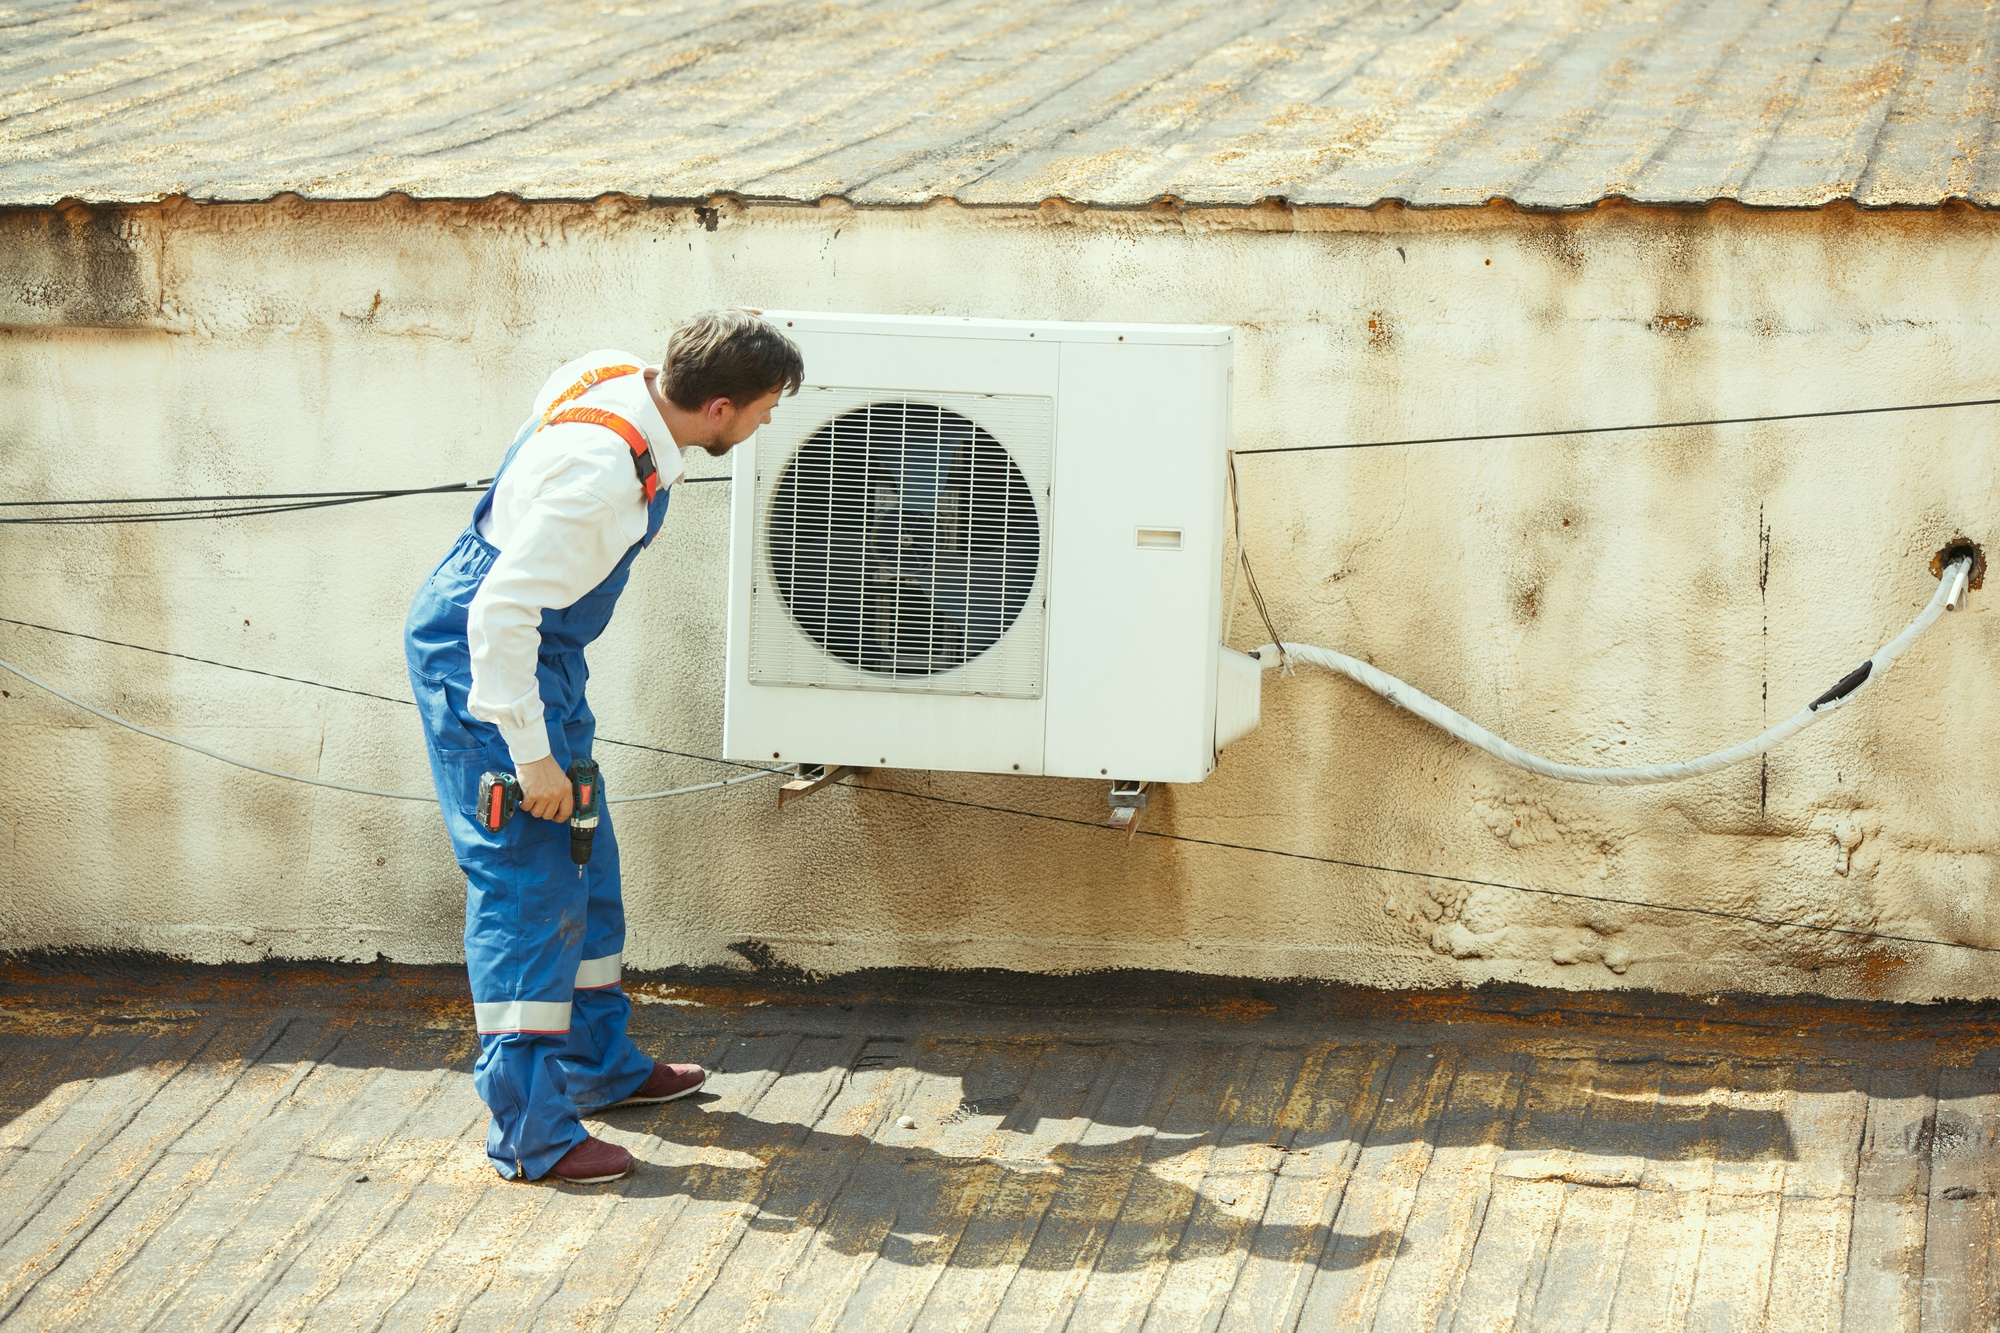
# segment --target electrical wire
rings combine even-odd
[[[1132,831],[1143,837],[1477,887],[1487,887],[1526,894],[1714,918],[1885,941],[1928,945],[1986,953],[2000,953],[2000,948],[1914,936],[1761,917],[1715,909],[1517,885],[1504,882],[1409,869],[1293,851],[1142,829]],[[93,715],[144,735],[247,770],[316,787],[388,799],[435,802],[435,796],[390,792],[308,778],[249,763],[129,722],[43,682],[2,659],[0,668]],[[1094,821],[845,781],[835,784],[847,788],[1109,832],[1118,832]],[[783,770],[758,770],[722,780],[663,791],[608,798],[610,803],[646,801],[712,790],[771,776],[789,776]],[[227,667],[210,659],[187,658],[192,661]],[[391,702],[408,703],[385,696],[368,695]],[[249,668],[232,668],[269,676]]]
[[[0,508],[221,503],[225,508],[146,514],[93,514],[0,519],[0,524],[89,524],[175,521],[255,516],[428,494],[456,493],[485,488],[494,478],[424,488],[347,492],[251,493],[218,495],[0,501]],[[2000,397],[1915,404],[1616,425],[1305,445],[1230,450],[1232,479],[1234,457],[1549,438],[1833,418],[2000,405]],[[727,475],[681,478],[677,484],[727,483],[734,477]]]
[[[1769,926],[1999,954],[2000,948],[1936,939],[1760,917],[1722,910],[1516,885],[1510,883],[1421,871],[1304,853],[1147,830],[1136,830],[1138,836],[1458,884],[1649,910],[1684,913]],[[128,721],[53,687],[2,659],[0,668],[87,712],[132,731],[249,771],[321,788],[387,799],[436,803],[436,796],[393,792],[308,778],[240,760]],[[847,788],[1112,832],[1117,831],[1092,821],[845,781],[835,784]],[[607,798],[609,803],[648,801],[719,789],[771,776],[787,776],[782,770],[760,770],[716,781],[667,790]]]
[[[1555,762],[1519,748],[1407,683],[1351,656],[1318,646],[1298,643],[1268,644],[1257,652],[1287,651],[1290,657],[1344,675],[1453,736],[1515,767],[1550,778],[1595,785],[1628,786],[1677,781],[1711,773],[1763,753],[1818,722],[1886,674],[1892,665],[1947,610],[1962,607],[1974,561],[1968,554],[1954,560],[1942,570],[1937,591],[1927,605],[1903,631],[1833,687],[1783,721],[1752,739],[1698,758],[1676,763],[1634,767],[1600,768]]]
[[[212,507],[131,512],[68,513],[0,518],[0,525],[82,526],[172,522],[261,516],[341,506],[420,495],[457,494],[483,490],[494,479],[489,478],[423,488],[353,492],[294,493],[174,497],[137,497],[121,499],[12,501],[0,502],[6,508],[39,507],[81,508],[138,505],[206,505]]]
[[[69,527],[144,524],[248,518],[343,506],[361,502],[352,500],[330,500],[306,503],[160,512],[141,514],[108,514],[39,516],[0,518],[0,526],[58,526]]]
[[[1858,408],[1596,427],[1585,427],[1373,441],[1238,449],[1233,451],[1243,456],[1407,447],[1420,445],[1486,442],[1679,429],[1925,411],[2000,405],[2000,398],[1977,399],[1866,408]]]
[[[260,503],[264,502],[333,499],[370,499],[478,488],[491,484],[493,477],[465,482],[444,484],[436,487],[395,490],[380,489],[345,491],[280,493],[228,493],[222,494],[80,499],[0,500],[0,508],[23,507],[98,506],[191,503]]]
[[[214,507],[136,512],[71,513],[0,518],[0,525],[91,526],[173,522],[258,517],[357,504],[411,496],[480,492],[494,480],[488,479],[423,488],[366,492],[340,492],[226,496],[203,496],[86,500],[28,500],[0,501],[0,508],[228,503]],[[727,474],[700,478],[681,478],[677,485],[732,481]]]
[[[1243,540],[1240,501],[1240,483],[1237,476],[1233,449],[1227,455],[1226,481],[1232,516],[1232,528],[1236,550],[1236,560],[1232,566],[1228,597],[1228,608],[1222,641],[1227,646],[1233,624],[1237,587],[1237,572],[1241,572],[1247,582],[1252,601],[1272,642],[1278,645],[1278,663],[1288,671],[1283,637],[1279,634],[1257,581]]]
[[[1971,400],[1680,421],[1231,450],[1227,460],[1238,561],[1280,664],[1295,656],[1347,676],[1508,763],[1549,776],[1610,786],[1666,781],[1708,773],[1763,752],[1824,717],[1884,672],[1947,609],[1959,609],[1971,567],[1969,559],[1949,565],[1930,604],[1904,631],[1832,689],[1771,730],[1736,747],[1679,764],[1620,769],[1596,769],[1555,763],[1515,747],[1414,688],[1354,658],[1312,645],[1289,643],[1277,632],[1241,541],[1240,494],[1235,455],[1262,455],[1551,438],[1803,420],[2000,405],[2000,397]],[[1524,886],[1140,829],[1141,836],[1479,887],[1863,938],[1994,953],[1998,947],[1752,916],[1720,910]],[[0,520],[0,524],[121,523],[255,516],[422,494],[461,492],[489,485],[490,480],[410,490],[101,500],[0,501],[0,507],[227,502],[231,508],[138,515],[79,515]],[[96,716],[144,735],[248,770],[328,789],[391,799],[433,801],[435,796],[395,793],[310,779],[242,761],[131,723],[48,685],[2,660],[0,668]],[[1095,822],[849,782],[841,786],[1083,827],[1104,828]],[[106,639],[97,641],[407,705],[409,701]],[[782,772],[761,769],[723,780],[664,791],[608,799],[612,802],[651,800],[735,785]],[[90,639],[94,636],[1,618],[7,623]],[[725,475],[681,480],[685,484],[731,481]],[[1235,574],[1232,569],[1230,614],[1233,622]],[[607,740],[608,744],[660,748]],[[266,505],[263,501],[309,501]]]
[[[219,761],[266,775],[328,789],[395,800],[436,802],[436,796],[394,792],[303,777],[233,758],[202,746],[155,731],[112,714],[53,686],[1,659],[0,668],[74,706],[105,720],[138,733]]]
[[[412,707],[416,706],[412,700],[308,679],[143,645],[114,640],[73,630],[67,630],[1,616],[0,623],[146,653],[322,689]]]
[[[759,770],[715,781],[678,788],[626,796],[609,796],[606,803],[637,802],[655,800],[685,795],[703,791],[723,788],[768,777],[792,775],[781,770]]]
[[[1225,608],[1221,639],[1221,643],[1226,646],[1231,642],[1234,617],[1237,601],[1238,582],[1243,560],[1243,548],[1240,498],[1232,448],[1227,454],[1226,486],[1232,515],[1231,536],[1236,549],[1234,558],[1229,561],[1230,576],[1225,596]],[[1279,635],[1273,634],[1273,640],[1281,639]]]
[[[437,803],[437,795],[394,792],[340,783],[288,773],[236,758],[194,743],[164,734],[112,714],[47,683],[6,661],[0,659],[0,668],[74,706],[126,729],[221,762],[265,775],[319,788],[386,799]],[[607,804],[656,800],[726,787],[761,778],[783,775],[783,770],[760,770],[702,784],[626,796],[608,796]]]
[[[1232,502],[1235,507],[1238,558],[1252,602],[1272,642],[1282,644],[1282,640],[1261,590],[1241,535],[1240,500],[1240,486],[1237,482],[1233,452],[1228,460]],[[1289,671],[1289,666],[1284,649],[1279,647],[1279,664]]]
[[[219,668],[413,708],[414,700],[329,683],[118,640],[1,616],[0,623]],[[667,755],[708,763],[767,772],[782,772],[764,766],[650,744],[610,738],[599,734],[593,739],[597,744]]]
[[[950,798],[895,788],[860,784],[849,779],[834,784],[855,791],[898,796],[915,800],[1009,815],[1109,833],[1195,845],[1473,887],[1490,888],[1531,895],[1671,913],[1688,914],[1779,928],[1788,928],[1874,940],[1925,945],[1983,953],[2000,953],[2000,947],[1758,916],[1719,909],[1519,885],[1506,882],[1432,872],[1140,828],[1127,833],[1097,821]]]

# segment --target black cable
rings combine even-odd
[[[0,518],[0,525],[103,525],[169,522],[258,516],[340,506],[408,496],[472,492],[482,488],[487,482],[465,482],[421,489],[350,493],[337,493],[337,497],[281,503],[232,505],[228,507],[134,513],[61,514],[16,518]],[[66,505],[92,503],[83,501],[61,501],[41,502],[16,501],[4,503],[12,507],[42,503]],[[160,500],[115,500],[98,502],[106,504],[169,503]],[[189,497],[191,503],[199,497]]]
[[[0,501],[0,507],[15,507],[202,503],[243,500],[272,501],[298,501],[292,503],[236,504],[225,507],[128,514],[114,513],[48,515],[18,518],[0,518],[0,525],[109,525],[255,517],[419,495],[474,492],[492,483],[490,479],[418,489],[357,492],[301,493],[294,495],[166,497],[90,500]],[[683,478],[679,484],[730,482],[732,477],[723,475],[698,478]]]
[[[1232,530],[1235,542],[1237,559],[1247,584],[1251,600],[1278,654],[1281,665],[1289,669],[1286,642],[1277,629],[1256,577],[1241,534],[1240,489],[1233,450],[1227,457],[1226,479],[1227,497],[1231,508]],[[1231,595],[1235,592],[1232,582]]]
[[[33,629],[61,636],[75,638],[260,676],[337,692],[413,707],[415,701],[376,693],[190,655],[169,650],[117,641],[81,632],[62,629],[0,616],[0,623]]]
[[[599,735],[594,738],[596,742],[617,747],[640,750],[686,758],[708,763],[772,773],[782,773],[789,770],[689,752],[685,752],[647,744],[612,739]]]
[[[1135,831],[1137,836],[1478,887],[1490,887],[1513,892],[1650,910],[1691,914],[1781,928],[1793,928],[1883,941],[1919,944],[1987,953],[2000,953],[1996,947],[1752,916],[1723,910],[1532,887],[1257,846],[1141,829]],[[31,629],[391,703],[414,707],[414,701],[292,676],[0,616],[0,623]],[[836,786],[1104,831],[1117,832],[1099,822],[883,787],[868,786],[845,779]],[[742,768],[778,772],[763,766],[600,736],[595,739],[605,744]]]
[[[191,503],[225,503],[360,498],[364,499],[448,492],[482,488],[492,483],[493,477],[469,482],[450,483],[424,488],[326,492],[275,493],[253,493],[88,499],[16,500],[0,501],[0,507],[24,507]]]
[[[252,517],[347,505],[366,502],[362,500],[349,499],[287,504],[132,514],[95,514],[0,518],[0,525],[89,526],[153,523]]]
[[[1135,831],[1137,836],[1458,884],[1648,910],[1685,913],[1781,928],[1792,928],[1892,942],[1920,944],[1998,954],[2000,948],[1949,941],[1758,917],[1721,910],[1515,885],[1502,882],[1394,867],[1345,859],[1141,829]],[[412,707],[415,701],[234,664],[0,616],[1,623],[153,654]],[[868,786],[845,779],[836,785],[859,791],[877,793],[1108,832],[1117,831],[1095,821],[956,799],[886,787]],[[764,766],[599,736],[600,743],[747,769],[777,772]]]
[[[1628,425],[1513,432],[1344,443],[1239,449],[1233,451],[1239,456],[1400,447],[1429,444],[1499,441],[1744,424],[2000,405],[2000,398],[1991,398],[1882,407],[1848,409]]]
[[[1876,940],[1928,945],[1987,953],[2000,953],[1998,947],[1759,917],[1722,910],[1516,885],[1502,882],[1394,867],[1305,853],[1140,829],[1135,835],[1163,840],[1232,850],[1477,887],[1490,887],[1519,893],[1668,912],[1676,912],[1782,928],[1792,928]],[[913,799],[1012,815],[1112,833],[1119,831],[1095,821],[954,799],[895,788],[868,786],[845,780],[836,784],[853,790],[897,795]]]
[[[1484,442],[1762,423],[2000,405],[2000,397],[1903,405],[1649,423],[1326,444],[1237,449],[1233,453],[1243,456],[1398,447],[1430,444]],[[415,495],[461,492],[484,488],[495,479],[489,478],[467,483],[451,483],[434,487],[374,491],[222,494],[218,495],[0,501],[0,508],[196,503],[260,503],[266,501],[323,501],[327,504],[358,503]],[[160,521],[182,518],[230,517],[324,506],[317,503],[285,506],[178,512],[170,515],[123,516],[97,515],[66,518],[0,519],[0,523],[111,522]],[[734,477],[727,475],[682,478],[678,484],[727,483]]]
[[[211,666],[410,707],[416,706],[413,700],[328,683],[116,640],[0,616],[0,624],[6,624]],[[658,746],[597,736],[596,740],[600,743],[622,748],[634,749],[758,771],[778,772],[783,770]]]

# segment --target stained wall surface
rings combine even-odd
[[[0,217],[0,500],[416,487],[486,475],[543,376],[571,354],[609,344],[657,357],[675,320],[718,302],[994,316],[1222,322],[1237,326],[1235,426],[1245,449],[1992,397],[1997,224],[1969,207],[1920,212],[1688,210],[1075,210],[413,203],[409,200],[22,211]],[[889,771],[785,809],[758,783],[620,811],[633,967],[761,961],[832,972],[863,967],[1162,968],[1415,986],[1516,979],[1551,986],[1798,991],[1905,998],[2000,995],[1995,616],[1977,593],[1852,707],[1759,763],[1665,789],[1577,789],[1506,769],[1335,677],[1266,678],[1264,727],[1228,752],[1210,781],[1159,795],[1133,843],[1103,830],[1100,785]],[[1751,426],[1243,457],[1247,541],[1281,630],[1366,657],[1533,750],[1605,765],[1680,758],[1746,737],[1818,693],[1900,628],[1934,591],[1930,557],[1955,536],[1990,542],[2000,499],[1992,407]],[[0,529],[0,657],[139,723],[280,769],[412,792],[428,781],[399,653],[408,596],[466,519],[459,494],[224,522]],[[165,748],[11,680],[0,681],[0,947],[139,948],[204,960],[275,957],[455,959],[463,894],[434,809],[294,786]],[[683,490],[592,662],[602,735],[697,756],[718,751],[728,486]],[[701,782],[727,770],[676,754],[605,747],[614,791]],[[84,634],[251,669],[265,676],[74,636]],[[1237,647],[1262,641],[1246,603],[1234,619]]]

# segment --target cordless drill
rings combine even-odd
[[[601,777],[598,765],[587,757],[572,761],[567,771],[573,790],[573,811],[570,821],[570,852],[573,862],[581,869],[591,858],[594,835],[598,825],[603,802]]]
[[[570,853],[573,861],[579,868],[589,863],[603,802],[601,777],[598,766],[590,759],[576,759],[566,771],[572,785],[573,809],[570,824]],[[482,775],[479,788],[477,812],[478,822],[490,832],[498,832],[511,818],[522,800],[522,789],[513,774],[490,770]]]

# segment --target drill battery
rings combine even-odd
[[[520,803],[523,792],[516,778],[511,773],[488,771],[480,779],[476,817],[481,826],[491,832],[499,832],[512,816]]]

